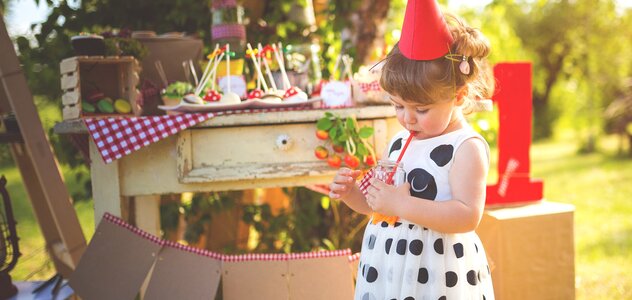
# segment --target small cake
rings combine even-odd
[[[204,104],[203,100],[199,96],[192,94],[187,94],[182,98],[182,102],[188,104]]]
[[[218,91],[214,90],[210,90],[204,95],[203,100],[206,102],[218,102],[221,100],[222,96]]]
[[[307,94],[297,87],[290,87],[284,94],[283,98],[285,102],[305,102],[309,99],[308,98]]]
[[[261,99],[263,96],[263,91],[259,89],[254,89],[249,93],[247,97],[249,100],[252,99]]]
[[[239,104],[241,101],[240,96],[233,92],[227,92],[225,93],[224,93],[219,102],[222,104]]]
[[[265,101],[265,102],[274,103],[281,103],[282,101],[282,96],[280,95],[279,94],[277,90],[276,92],[271,90],[270,91],[264,94],[263,95],[261,99]]]

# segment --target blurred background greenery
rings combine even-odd
[[[578,299],[632,299],[632,264],[628,254],[632,251],[632,204],[628,199],[632,192],[627,180],[632,180],[632,35],[632,9],[622,1],[602,0],[553,1],[495,0],[480,6],[457,6],[449,0],[440,1],[472,26],[480,28],[491,41],[493,49],[490,59],[493,63],[508,61],[530,61],[533,65],[533,122],[532,177],[544,179],[547,200],[576,204],[576,282]],[[142,30],[150,29],[159,32],[181,31],[200,36],[209,48],[210,2],[190,0],[96,0],[74,1],[32,0],[52,8],[46,20],[32,26],[32,33],[24,36],[12,36],[41,117],[57,156],[84,230],[89,239],[94,229],[89,170],[66,138],[52,133],[52,126],[61,120],[58,62],[72,55],[70,37],[80,32],[98,32],[121,29]],[[323,77],[327,77],[340,50],[355,57],[354,68],[373,62],[380,55],[369,50],[392,45],[399,35],[405,1],[376,0],[368,4],[358,0],[283,0],[249,1],[245,0],[248,41],[296,43],[311,42],[320,45]],[[243,219],[259,237],[250,247],[249,251],[282,252],[351,247],[356,252],[363,220],[343,206],[307,189],[285,189],[291,200],[287,210],[274,212],[264,204],[242,205]],[[7,176],[16,212],[23,256],[13,274],[16,280],[43,279],[52,275],[53,268],[46,255],[40,232],[21,184],[21,179],[5,144],[0,146],[0,172]],[[195,195],[184,201],[178,196],[163,205],[163,228],[166,233],[178,226],[179,219],[184,218],[187,225],[184,240],[195,245],[204,231],[204,223],[233,206],[237,195],[219,193]],[[315,7],[316,23],[306,26],[289,16],[293,6],[308,6]],[[494,113],[477,117],[475,122],[493,144],[495,140]],[[3,16],[10,14],[15,0],[0,0]],[[249,18],[253,2],[263,3],[257,16]],[[364,27],[375,29],[372,33],[362,32]],[[489,181],[494,183],[496,174],[491,174]],[[224,249],[237,252],[241,249]]]

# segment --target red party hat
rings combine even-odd
[[[414,60],[432,60],[443,56],[449,52],[449,47],[453,44],[453,39],[448,28],[445,20],[435,0],[408,0],[401,35],[399,42],[399,48],[403,55],[408,58]]]

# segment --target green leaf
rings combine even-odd
[[[347,118],[346,121],[346,125],[347,129],[351,131],[355,131],[355,124],[353,120],[353,118]]]
[[[350,136],[346,133],[343,133],[339,136],[338,136],[336,140],[340,143],[344,143],[349,137]]]
[[[364,145],[364,144],[361,143],[357,145],[357,149],[356,152],[357,156],[358,156],[362,157],[367,155],[368,153],[368,151]]]
[[[329,118],[333,117],[333,114],[331,112],[327,111],[326,113],[325,111],[325,115],[328,119]]]
[[[364,139],[368,138],[373,135],[374,131],[375,130],[371,127],[365,127],[367,126],[363,127],[359,130],[359,136]]]
[[[329,118],[322,118],[317,121],[317,128],[320,130],[329,130],[332,126],[333,124]]]
[[[332,127],[329,131],[329,136],[331,140],[336,141],[339,131],[337,127]]]

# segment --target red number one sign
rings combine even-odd
[[[530,159],[529,155],[531,142],[532,108],[532,76],[530,63],[499,63],[494,68],[494,75],[497,80],[496,93],[493,99],[497,104],[499,113],[498,162],[498,184],[487,186],[487,194],[486,205],[493,205],[512,204],[538,201],[542,199],[543,193],[543,181],[530,178]]]

